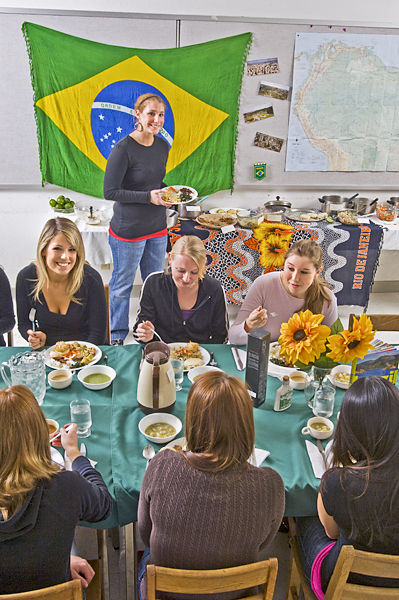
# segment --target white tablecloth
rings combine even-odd
[[[359,222],[364,223],[372,222],[383,227],[384,231],[382,250],[399,250],[399,218],[397,218],[393,221],[382,221],[376,216],[372,216],[370,217],[358,218]]]

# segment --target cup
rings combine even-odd
[[[57,369],[50,372],[48,376],[48,382],[50,386],[56,389],[63,389],[71,385],[72,381],[72,371],[68,369]]]
[[[90,404],[89,400],[85,399],[74,399],[70,404],[71,422],[78,424],[77,433],[79,438],[83,438],[88,437],[91,433],[91,429],[92,421]]]
[[[171,361],[171,365],[173,369],[175,377],[175,379],[176,391],[180,391],[182,388],[180,384],[183,382],[184,376],[184,363],[182,360],[178,359],[172,359]]]
[[[59,431],[59,423],[53,419],[46,419],[47,424],[48,426],[49,434],[50,438],[56,433]]]
[[[322,417],[312,417],[307,421],[307,426],[302,428],[301,433],[304,435],[310,435],[317,439],[327,439],[333,434],[334,430],[334,424],[329,419]]]
[[[325,417],[330,417],[333,413],[335,397],[335,388],[328,386],[323,386],[316,391],[313,401],[313,405],[312,409],[314,416]]]
[[[1,374],[3,379],[8,386],[15,385],[23,385],[29,388],[34,395],[39,405],[42,405],[46,390],[46,381],[45,358],[43,352],[29,351],[17,354],[11,357],[8,362],[1,363]],[[6,366],[10,369],[11,381],[8,377],[5,370]]]

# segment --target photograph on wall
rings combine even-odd
[[[284,141],[283,139],[272,136],[257,131],[254,141],[254,145],[263,148],[277,152],[280,152]]]
[[[252,60],[247,62],[247,76],[265,75],[279,72],[279,68],[278,61],[277,57],[273,58]]]
[[[274,116],[273,104],[269,103],[271,104],[266,104],[262,106],[255,107],[247,109],[244,113],[244,119],[245,123],[248,123],[262,120]]]
[[[271,97],[276,99],[287,100],[289,95],[290,87],[288,86],[276,85],[269,82],[261,81],[259,87],[258,94],[262,96],[266,96]]]

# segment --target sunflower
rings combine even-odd
[[[306,365],[319,358],[326,348],[325,344],[330,331],[330,327],[320,324],[325,316],[318,314],[314,315],[309,309],[304,312],[296,313],[289,319],[288,323],[283,323],[281,327],[281,334],[278,341],[281,347],[280,354],[284,356],[292,363],[299,361]]]
[[[259,264],[269,270],[282,268],[284,264],[285,254],[288,250],[289,246],[289,241],[286,237],[274,234],[270,234],[259,242],[259,251],[260,255],[259,260]]]
[[[253,237],[260,241],[271,234],[283,235],[282,236],[291,238],[294,230],[292,226],[282,223],[271,222],[267,222],[263,221],[253,230]]]
[[[327,341],[330,352],[326,355],[333,360],[347,364],[357,358],[362,359],[373,346],[369,343],[373,340],[375,332],[370,319],[367,315],[363,314],[358,319],[353,318],[353,331],[344,330],[339,334],[329,336]]]

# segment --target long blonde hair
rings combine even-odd
[[[199,278],[202,280],[205,274],[207,259],[204,244],[197,236],[191,235],[180,237],[174,244],[170,253],[170,259],[172,260],[177,256],[184,255],[192,259],[198,268],[199,274]]]
[[[4,520],[10,518],[23,504],[28,493],[35,488],[40,480],[47,480],[60,470],[59,466],[53,463],[51,459],[49,440],[49,432],[45,417],[34,396],[28,388],[22,385],[16,385],[0,391],[0,421],[1,425],[0,446],[0,510]]]
[[[190,389],[187,400],[185,419],[185,435],[187,442],[187,449],[192,452],[185,457],[192,466],[201,470],[214,471],[221,471],[231,466],[245,464],[253,451],[255,434],[252,402],[244,382],[236,377],[232,377],[221,371],[210,371],[200,376],[194,383]]]
[[[316,275],[312,283],[306,293],[304,304],[300,311],[310,310],[313,314],[320,314],[325,300],[329,307],[331,303],[331,297],[327,291],[330,287],[324,279]],[[291,255],[296,255],[307,258],[311,261],[316,270],[319,271],[322,267],[322,250],[319,244],[311,240],[299,240],[290,247],[285,256],[285,262]]]
[[[58,217],[48,220],[40,235],[37,247],[37,252],[36,261],[37,281],[33,291],[33,297],[35,301],[39,301],[39,293],[50,284],[44,253],[48,245],[55,236],[60,233],[64,235],[70,245],[75,248],[77,254],[75,264],[69,275],[66,289],[66,293],[70,300],[79,304],[82,302],[74,296],[82,284],[84,275],[85,251],[81,234],[74,222],[69,219],[62,217]]]

